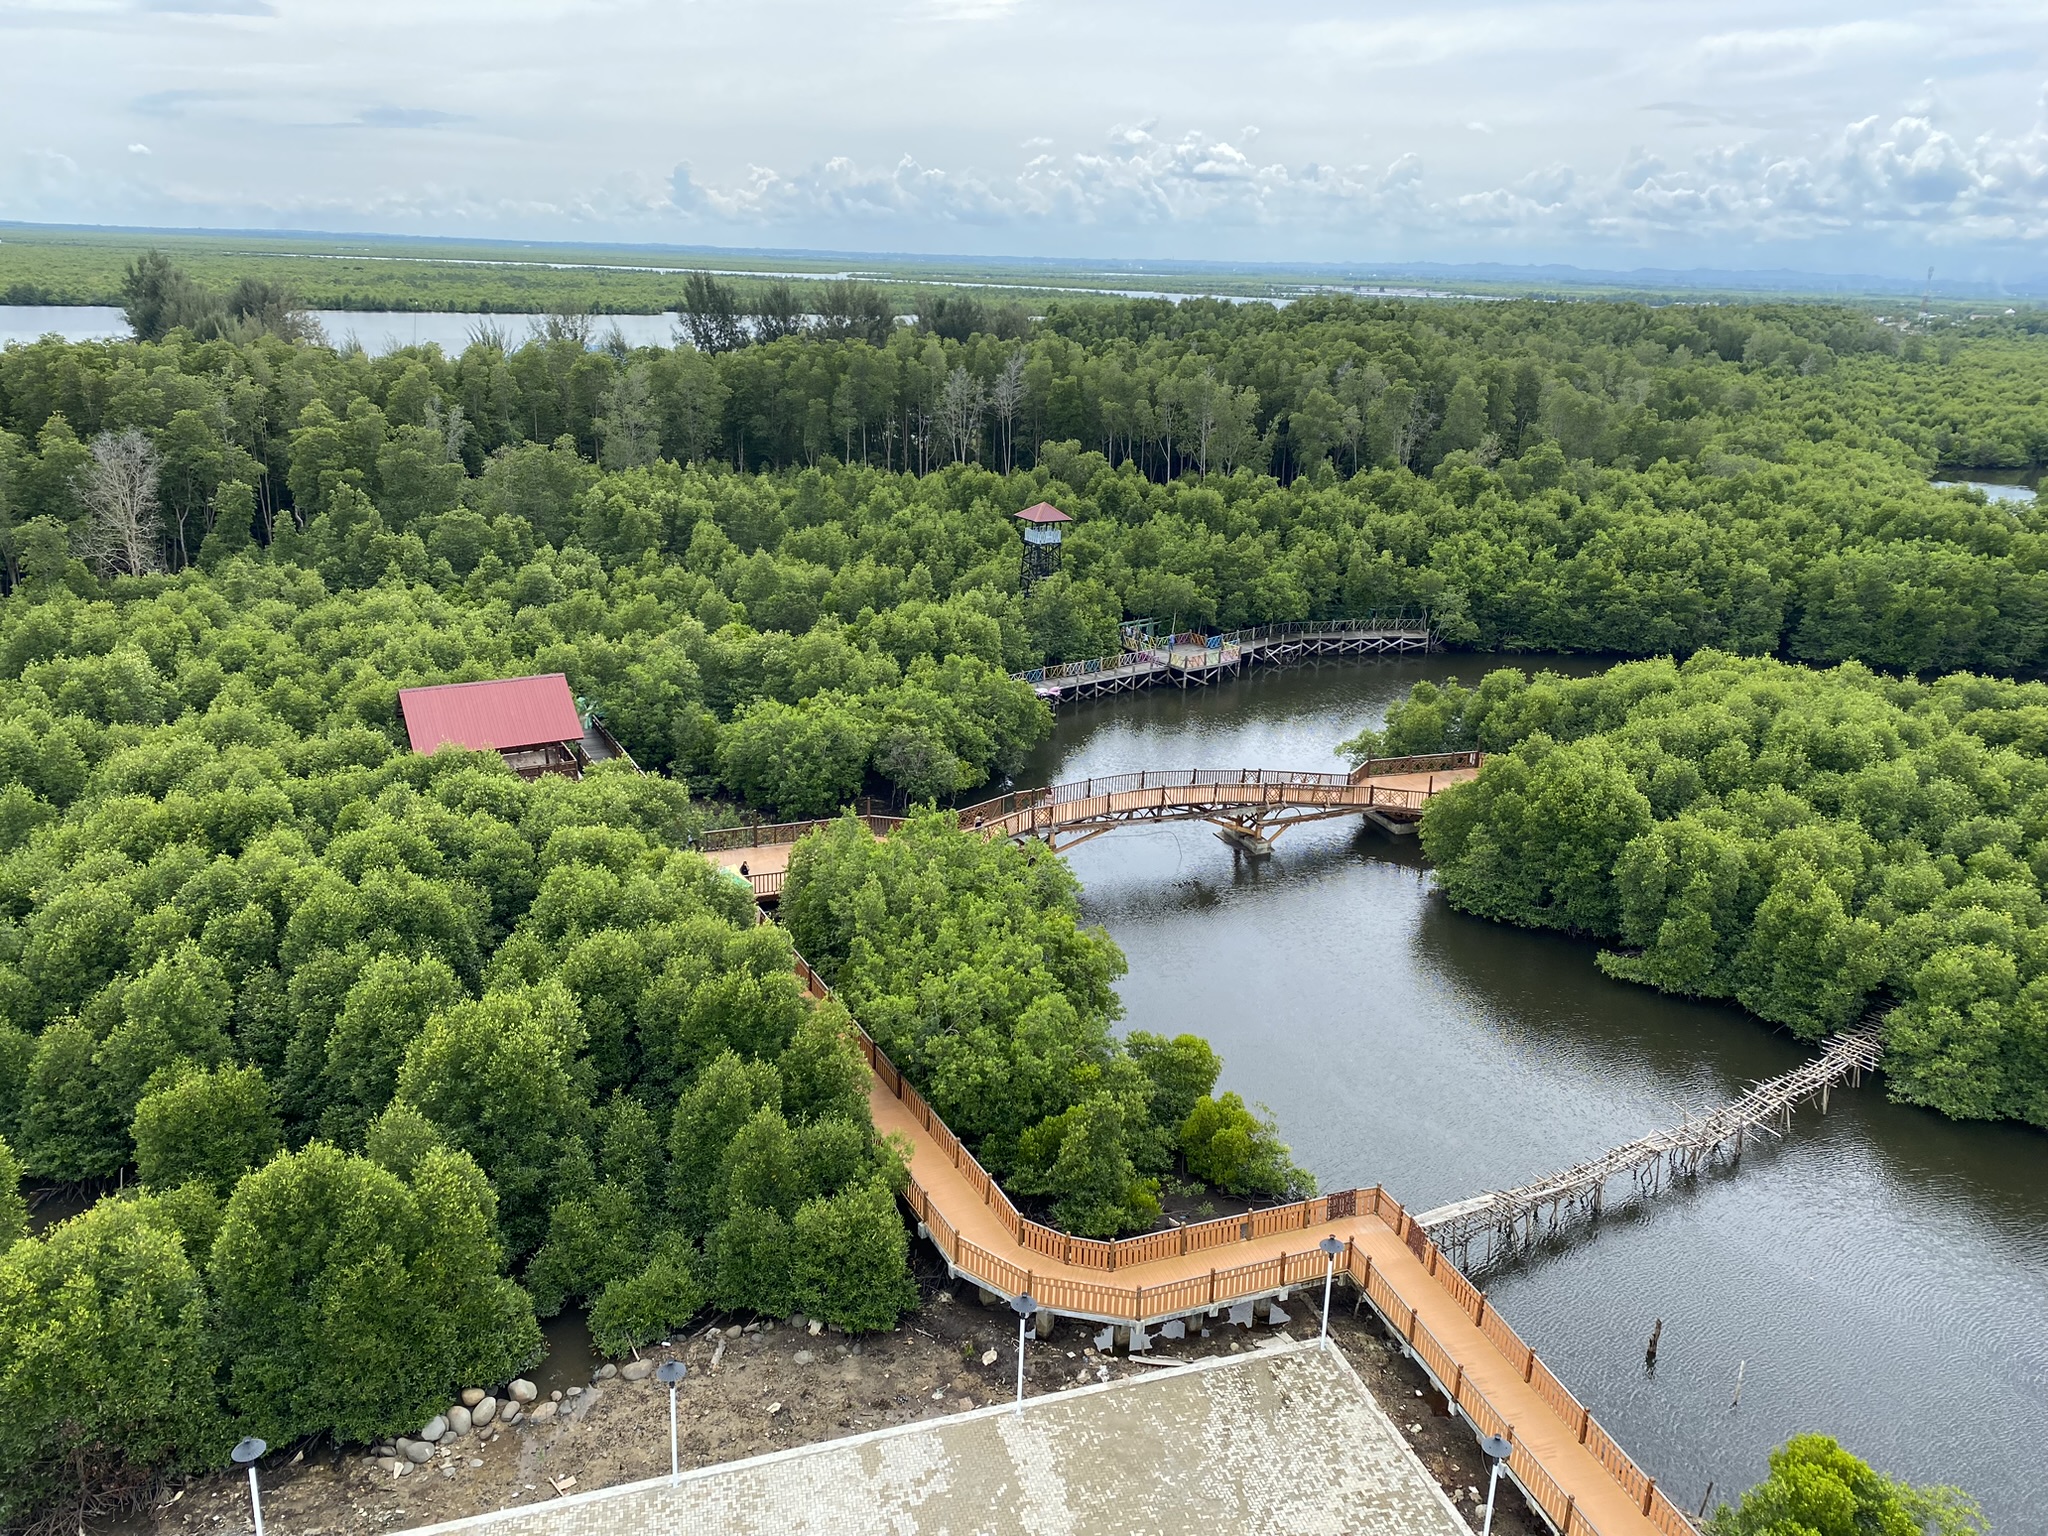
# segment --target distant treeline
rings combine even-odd
[[[353,586],[391,569],[445,587],[516,571],[544,545],[624,566],[657,557],[718,594],[687,606],[713,629],[743,614],[760,628],[801,634],[825,614],[850,625],[915,593],[982,604],[1004,636],[993,658],[1007,665],[1093,653],[1125,615],[1226,624],[1428,605],[1449,640],[1473,646],[1682,652],[1704,646],[1908,668],[2038,666],[2048,654],[2048,562],[2036,516],[1924,484],[1938,462],[2026,468],[2048,460],[2048,345],[2024,338],[1928,339],[1835,308],[1406,304],[1328,299],[1277,309],[1207,302],[1056,306],[1029,323],[954,293],[905,325],[860,284],[821,285],[801,314],[790,297],[697,283],[686,314],[704,346],[594,348],[590,321],[565,317],[522,346],[485,332],[457,358],[423,347],[378,358],[287,341],[292,309],[260,284],[212,301],[167,266],[137,266],[137,321],[161,341],[30,345],[0,353],[0,577],[57,576],[75,554],[101,574],[167,571],[257,545]],[[1063,583],[1031,615],[1017,593],[1011,510],[1048,495],[1074,512]]]

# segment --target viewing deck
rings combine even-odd
[[[1246,666],[1286,664],[1314,657],[1422,652],[1433,648],[1434,639],[1427,620],[1399,616],[1268,624],[1212,636],[1201,632],[1183,632],[1109,656],[1035,668],[1012,674],[1015,680],[1030,684],[1040,697],[1053,704],[1164,684],[1182,687],[1199,686],[1237,674]]]

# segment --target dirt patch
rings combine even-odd
[[[710,1325],[645,1358],[682,1358],[690,1372],[678,1395],[681,1465],[700,1467],[1009,1400],[1015,1392],[1015,1323],[1007,1307],[980,1305],[974,1287],[927,1283],[925,1307],[893,1333],[856,1339],[781,1323]],[[561,1399],[556,1422],[472,1432],[438,1449],[431,1462],[396,1476],[361,1447],[338,1452],[330,1445],[274,1455],[262,1470],[266,1530],[280,1536],[396,1530],[659,1476],[670,1465],[667,1392],[657,1381],[612,1377]],[[1451,1416],[1425,1376],[1340,1292],[1331,1330],[1367,1387],[1476,1530],[1485,1489],[1484,1465],[1468,1424]],[[165,1536],[195,1536],[248,1528],[247,1486],[240,1477],[221,1472],[168,1491],[147,1520],[124,1526]],[[1027,1392],[1036,1395],[1160,1369],[1094,1350],[1090,1327],[1063,1319],[1051,1337],[1027,1348]],[[1157,1342],[1150,1358],[1182,1361],[1244,1351],[1278,1331],[1311,1338],[1316,1309],[1300,1304],[1286,1330],[1212,1326],[1210,1338]],[[1545,1529],[1503,1479],[1493,1529],[1508,1536],[1540,1536]]]

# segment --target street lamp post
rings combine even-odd
[[[1321,1331],[1319,1343],[1327,1348],[1329,1318],[1336,1259],[1345,1246],[1332,1234],[1324,1239],[1317,1245],[1327,1258],[1326,1282]]]
[[[677,1388],[687,1375],[687,1365],[679,1360],[668,1360],[656,1368],[656,1378],[668,1387],[671,1435],[671,1483],[673,1487],[679,1480],[679,1447],[677,1397]]]
[[[1512,1450],[1512,1444],[1507,1438],[1495,1435],[1487,1435],[1481,1439],[1481,1449],[1491,1463],[1484,1519],[1481,1536],[1489,1536],[1494,1509],[1495,1493],[1502,1465]]]
[[[1026,1329],[1030,1318],[1037,1309],[1037,1304],[1027,1292],[1013,1298],[1010,1305],[1019,1315],[1016,1404],[1015,1411],[1021,1413],[1024,1398]]]
[[[237,1464],[247,1467],[256,1536],[263,1536],[264,1529],[256,1464],[258,1460],[268,1449],[266,1442],[259,1438],[251,1436],[243,1439],[232,1449],[231,1458]]]

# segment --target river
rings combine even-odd
[[[1917,1482],[1954,1481],[1977,1495],[2000,1533],[2048,1531],[2048,1133],[2008,1126],[1963,1125],[1892,1103],[1871,1083],[1834,1094],[1829,1117],[1803,1112],[1783,1146],[1750,1149],[1741,1167],[1604,1218],[1598,1230],[1482,1278],[1507,1317],[1678,1503],[1695,1509],[1711,1480],[1718,1502],[1762,1477],[1766,1452],[1795,1432],[1824,1431],[1884,1469]],[[1107,927],[1131,961],[1120,988],[1129,1028],[1206,1034],[1226,1059],[1222,1085],[1270,1106],[1297,1156],[1329,1189],[1381,1183],[1414,1210],[1551,1171],[1721,1100],[1800,1061],[1808,1050],[1735,1008],[1684,1002],[1600,976],[1589,944],[1464,918],[1442,901],[1412,839],[1394,840],[1344,819],[1290,829],[1264,865],[1244,860],[1198,823],[1121,830],[1072,851],[1087,917]],[[1145,768],[1256,766],[1332,770],[1334,749],[1419,679],[1476,678],[1485,660],[1438,656],[1268,672],[1203,691],[1163,690],[1070,706],[1018,782],[1043,783]],[[1658,1366],[1645,1370],[1643,1348],[1656,1318],[1665,1322]],[[1574,673],[1597,669],[1581,658],[1551,663]]]
[[[407,346],[437,344],[450,358],[459,355],[482,326],[496,330],[514,347],[528,339],[540,317],[518,314],[487,315],[455,312],[355,311],[311,310],[327,340],[339,348],[353,342],[375,357]],[[31,342],[51,334],[68,341],[127,338],[130,334],[122,309],[105,306],[46,306],[0,305],[0,347]],[[603,345],[616,328],[628,347],[672,346],[679,318],[674,312],[663,314],[606,315],[591,317],[591,344]]]

